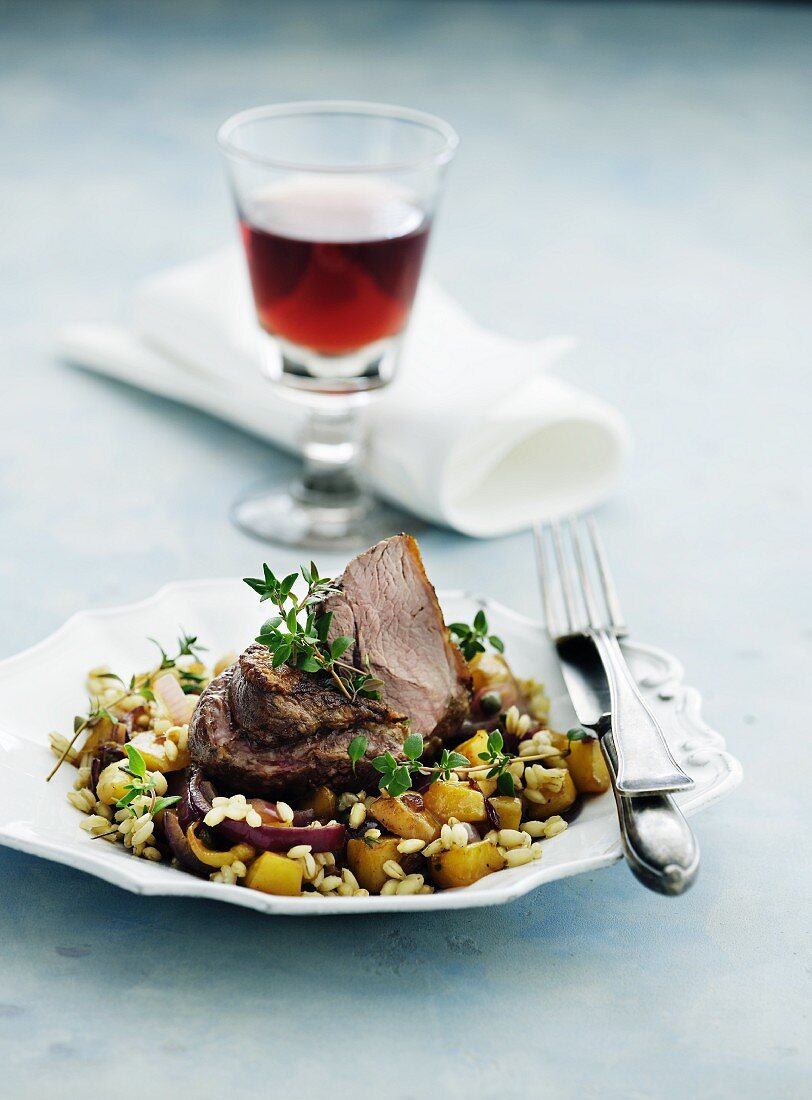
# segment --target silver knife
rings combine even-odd
[[[617,807],[624,855],[633,873],[647,887],[660,893],[674,896],[682,893],[691,886],[697,876],[700,856],[696,837],[671,796],[667,794],[621,794],[616,787],[617,756],[612,736],[609,685],[594,643],[586,636],[573,636],[557,641],[556,647],[565,684],[580,724],[597,734],[608,766]]]

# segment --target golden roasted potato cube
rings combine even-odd
[[[386,862],[391,860],[402,866],[407,873],[419,866],[422,861],[419,856],[407,855],[398,851],[398,845],[401,841],[400,836],[383,836],[377,840],[351,839],[347,845],[347,865],[357,879],[360,886],[373,894],[378,894],[388,878],[382,867]]]
[[[408,839],[420,839],[427,843],[437,838],[440,832],[440,824],[432,814],[427,812],[423,797],[415,792],[410,792],[396,797],[383,795],[374,801],[368,809],[369,814],[376,819],[390,832],[401,838]]]
[[[473,766],[483,766],[483,762],[480,758],[479,754],[487,752],[488,746],[488,733],[484,730],[479,730],[469,738],[455,747],[455,751],[466,757]]]
[[[267,851],[260,855],[250,866],[244,881],[247,887],[269,894],[284,896],[297,896],[301,894],[302,878],[302,866],[300,862],[275,852]]]
[[[302,809],[312,809],[316,819],[324,823],[335,818],[336,814],[337,797],[335,792],[327,786],[320,786],[302,804]]]
[[[93,726],[80,750],[81,754],[88,753],[93,753],[103,744],[108,741],[124,741],[124,725],[120,723],[113,723],[108,717],[103,716]]]
[[[598,739],[585,739],[570,741],[570,753],[565,759],[565,764],[571,775],[578,791],[582,793],[601,793],[608,790],[611,781],[608,769]]]
[[[437,853],[428,860],[431,877],[439,887],[448,888],[468,886],[486,875],[503,868],[506,861],[496,846],[488,841],[479,841],[462,848],[455,848]]]
[[[128,770],[129,766],[129,759],[123,758],[112,762],[101,771],[96,786],[97,799],[106,805],[113,806],[128,793],[127,787],[133,783],[133,777]],[[161,795],[166,794],[167,786],[167,781],[159,771],[147,769],[147,778],[154,782],[156,794]]]
[[[173,741],[162,734],[157,735],[151,730],[145,730],[132,737],[130,742],[141,754],[148,770],[166,773],[181,770],[189,766],[191,759],[188,747],[181,748]],[[172,748],[167,747],[171,744]]]
[[[469,667],[473,680],[474,691],[478,692],[488,688],[492,685],[501,685],[507,683],[514,684],[514,678],[511,670],[505,658],[501,654],[490,652],[483,652],[475,655],[469,663]]]
[[[546,820],[550,817],[564,813],[575,803],[578,793],[572,778],[569,772],[565,772],[561,789],[557,792],[543,792],[547,797],[547,801],[543,803],[537,803],[528,799],[524,800],[525,806],[524,810],[525,818],[529,820]]]
[[[496,812],[499,820],[499,827],[505,829],[518,829],[522,820],[522,798],[506,796],[490,797],[489,802]]]
[[[97,799],[106,805],[113,806],[127,794],[127,785],[133,783],[133,777],[125,769],[129,767],[128,759],[114,760],[100,772],[96,787]]]
[[[483,777],[474,779],[477,785],[485,798],[490,797],[496,793],[498,785],[496,778],[491,778]]]
[[[486,814],[484,796],[480,790],[476,790],[464,783],[451,783],[440,780],[432,784],[423,794],[423,800],[427,811],[442,822],[447,822],[451,816],[462,822],[478,823],[486,821]]]

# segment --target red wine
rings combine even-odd
[[[257,196],[239,217],[259,321],[268,334],[325,356],[343,355],[398,334],[405,326],[416,291],[430,227],[427,215],[398,191],[364,181],[334,180],[330,183],[304,180],[269,190]]]

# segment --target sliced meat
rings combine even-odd
[[[405,534],[386,539],[351,561],[337,584],[341,591],[327,600],[323,610],[332,612],[331,638],[344,634],[355,640],[345,656],[362,669],[368,657],[371,671],[384,682],[383,699],[394,710],[411,718],[412,728],[428,741],[430,750],[456,735],[470,708],[472,680],[466,663],[445,625],[434,588],[427,577],[416,541]]]
[[[199,765],[208,777],[238,792],[272,797],[302,793],[324,784],[343,790],[377,785],[378,773],[372,768],[371,759],[387,750],[399,757],[407,730],[403,716],[385,703],[367,699],[349,700],[332,687],[328,676],[302,672],[284,665],[274,670],[268,648],[255,643],[248,647],[236,663],[211,682],[202,694],[189,728],[189,746],[193,762]],[[347,751],[350,741],[361,732],[368,738],[367,754],[353,773]]]

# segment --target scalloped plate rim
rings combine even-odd
[[[319,916],[465,909],[505,904],[557,880],[611,866],[623,858],[619,836],[602,851],[572,859],[546,870],[542,862],[499,874],[509,880],[485,892],[470,888],[441,891],[431,895],[307,900],[271,896],[233,886],[216,885],[167,867],[162,870],[171,872],[155,882],[141,882],[129,873],[127,864],[132,858],[121,852],[121,867],[104,855],[100,858],[89,850],[80,852],[41,838],[27,835],[24,826],[0,821],[0,845],[87,872],[111,884],[143,896],[187,897],[233,903],[267,915]],[[700,739],[700,745],[724,758],[728,774],[692,799],[687,793],[680,804],[687,817],[713,804],[740,784],[743,771],[738,760],[726,751],[724,739],[706,723],[701,713],[701,694],[683,681],[683,665],[667,651],[655,646],[627,641],[623,645],[632,653],[644,654],[667,667],[667,677],[656,685],[673,700],[677,712],[691,706],[690,728]],[[149,596],[125,604],[79,610],[45,638],[0,661],[0,677],[58,643],[80,623],[113,618],[153,607],[175,593],[217,588],[238,583],[237,577],[190,579],[167,582]],[[464,589],[438,589],[440,603],[456,599],[484,606],[545,637],[544,623],[493,599]],[[14,770],[0,763],[0,786],[4,774]]]

